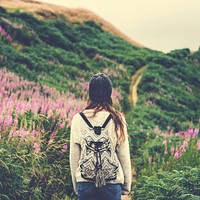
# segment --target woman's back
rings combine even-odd
[[[113,108],[111,98],[112,88],[110,80],[105,74],[97,74],[90,80],[89,94],[90,98],[86,108],[82,113],[77,113],[73,118],[71,127],[70,146],[70,165],[74,189],[78,196],[79,200],[93,200],[100,199],[104,200],[108,199],[117,200],[121,200],[121,194],[129,194],[131,186],[131,168],[129,147],[127,129],[125,120],[121,113],[120,113]]]

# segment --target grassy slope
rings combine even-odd
[[[147,133],[157,126],[164,130],[169,126],[177,131],[185,129],[189,126],[199,126],[200,112],[200,73],[199,63],[200,57],[200,50],[192,54],[186,49],[173,51],[168,54],[137,47],[133,45],[113,34],[106,31],[99,25],[93,21],[88,21],[72,23],[61,17],[56,17],[50,20],[38,18],[26,13],[13,11],[8,13],[4,8],[0,8],[0,26],[13,38],[12,42],[8,41],[5,36],[0,35],[0,68],[4,67],[29,80],[33,80],[41,84],[46,84],[59,90],[64,91],[69,90],[79,97],[80,94],[76,87],[70,87],[69,84],[77,85],[81,81],[86,82],[92,74],[102,71],[108,73],[112,80],[115,88],[125,97],[121,103],[124,111],[128,111],[127,116],[131,141],[131,149],[133,154],[142,155],[138,151],[147,138]],[[142,66],[146,66],[137,90],[138,92],[138,100],[135,107],[131,108],[128,99],[129,87],[131,83],[131,76],[135,74]],[[41,15],[47,15],[47,11],[39,13]]]
[[[149,50],[139,48],[110,33],[105,31],[98,25],[91,21],[87,21],[84,23],[76,23],[72,25],[64,20],[44,20],[38,19],[29,14],[19,11],[8,13],[2,8],[0,24],[13,39],[12,43],[8,41],[2,36],[0,41],[1,59],[1,67],[5,67],[23,76],[28,79],[40,82],[56,88],[60,90],[69,90],[68,83],[74,82],[75,83],[78,77],[88,80],[91,75],[100,71],[107,71],[111,78],[118,77],[112,80],[115,87],[123,93],[124,99],[123,103],[125,108],[128,108],[128,99],[126,94],[129,92],[129,74],[133,72],[145,62],[144,58],[150,54]],[[119,67],[125,64],[125,67]]]
[[[21,12],[7,12],[2,8],[0,13],[1,17],[0,24],[13,38],[14,46],[2,36],[0,39],[1,67],[5,67],[31,80],[54,87],[60,90],[72,90],[76,93],[73,88],[68,87],[68,83],[77,83],[78,78],[83,78],[87,81],[92,74],[101,71],[108,72],[113,81],[114,87],[118,89],[124,97],[122,104],[124,110],[129,109],[128,95],[129,91],[130,78],[138,69],[147,64],[147,69],[144,73],[138,89],[139,97],[136,107],[129,112],[130,133],[134,136],[138,129],[142,126],[146,129],[153,128],[157,126],[164,130],[168,125],[176,130],[184,129],[193,123],[198,126],[200,115],[199,109],[200,79],[200,72],[199,67],[195,64],[198,56],[198,52],[192,55],[190,55],[188,50],[174,51],[167,55],[159,52],[137,47],[114,35],[106,31],[100,26],[93,21],[77,22],[72,24],[63,19],[46,20],[36,18],[29,14]]]
[[[41,19],[66,19],[71,23],[77,23],[75,22],[83,23],[86,21],[93,21],[102,27],[102,29],[111,33],[127,41],[136,46],[141,47],[142,47],[142,45],[128,37],[110,23],[106,21],[92,12],[88,10],[84,9],[78,9],[66,8],[59,6],[58,6],[51,4],[44,3],[33,0],[1,0],[0,5],[12,11],[13,10],[18,10],[31,13],[35,16]]]
[[[198,65],[193,62],[200,58],[198,58],[199,53],[197,52],[191,55],[187,49],[173,51],[169,54],[150,58],[146,69],[143,74],[142,79],[138,87],[138,92],[139,98],[137,104],[129,113],[128,121],[130,125],[129,127],[131,134],[133,152],[138,153],[138,149],[145,143],[147,137],[147,133],[151,132],[151,130],[157,127],[162,130],[172,129],[176,132],[180,130],[182,131],[188,128],[199,127],[200,111],[199,104],[200,106],[200,69]]]

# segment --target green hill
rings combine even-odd
[[[162,53],[142,48],[137,47],[110,33],[105,31],[93,21],[87,21],[84,23],[69,24],[66,20],[44,20],[38,19],[27,13],[16,11],[12,12],[8,12],[2,8],[0,24],[2,29],[11,39],[6,39],[5,35],[1,34],[1,44],[0,48],[1,56],[1,67],[5,67],[29,80],[37,81],[42,84],[46,84],[57,89],[66,91],[71,89],[68,85],[69,83],[76,82],[77,78],[83,78],[87,81],[92,74],[102,71],[108,73],[113,81],[114,87],[120,91],[124,97],[122,104],[125,110],[129,109],[129,105],[127,95],[129,92],[130,78],[138,69],[147,64],[147,69],[144,74],[138,90],[139,92],[139,100],[132,113],[133,120],[138,124],[152,127],[157,126],[164,128],[171,126],[177,131],[188,126],[191,122],[198,124],[200,116],[199,107],[199,88],[200,83],[199,68],[195,63],[195,54],[198,59],[198,52],[191,55],[188,49],[172,52],[166,55]]]
[[[99,23],[90,19],[81,21],[75,21],[72,23],[66,16],[62,16],[55,13],[54,17],[47,18],[47,12],[37,11],[37,15],[22,10],[18,8],[10,8],[0,7],[0,69],[5,69],[26,80],[35,83],[41,92],[47,96],[53,96],[52,93],[43,92],[43,87],[47,87],[65,94],[69,93],[74,95],[74,99],[87,100],[87,86],[89,78],[95,73],[99,72],[103,72],[109,75],[113,82],[114,92],[113,96],[117,107],[126,113],[127,120],[129,128],[131,147],[133,157],[142,155],[140,149],[144,143],[148,140],[148,133],[157,128],[161,130],[172,130],[175,132],[181,131],[191,128],[199,127],[200,113],[200,67],[199,63],[200,55],[200,51],[192,53],[188,49],[174,50],[167,54],[142,47],[110,31],[108,31]],[[136,72],[145,66],[145,70],[142,74],[142,78],[137,88],[138,94],[138,100],[136,106],[132,108],[129,96],[130,92],[131,78]],[[70,189],[67,193],[69,196],[71,191],[71,186],[67,185]],[[31,117],[29,112],[26,116],[27,120]],[[47,127],[46,122],[43,123],[42,127]],[[65,132],[69,133],[68,127]],[[52,131],[53,126],[49,127]],[[63,131],[59,132],[62,136]],[[18,128],[25,122],[21,123]],[[59,114],[55,116],[59,118]]]

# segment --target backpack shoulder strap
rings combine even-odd
[[[109,121],[110,121],[112,117],[111,113],[107,118],[103,125],[102,124],[102,128],[105,128]]]
[[[80,114],[83,119],[90,128],[94,128],[87,118],[83,113],[83,112],[78,113]],[[107,118],[105,122],[104,123],[101,128],[105,128],[107,124],[108,124],[112,117],[111,113]]]
[[[94,127],[92,125],[87,118],[83,113],[83,112],[78,113],[80,114],[83,119],[91,129],[92,128]]]

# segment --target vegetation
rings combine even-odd
[[[167,172],[157,173],[156,176],[146,177],[145,176],[142,185],[141,183],[141,188],[137,191],[135,195],[138,200],[148,199],[149,200],[155,200],[174,199],[187,200],[189,199],[194,200],[198,200],[200,195],[199,182],[199,177],[200,173],[199,168],[185,168],[179,171],[175,170],[172,172]]]
[[[93,21],[70,23],[65,19],[43,20],[39,19],[28,13],[17,11],[9,12],[0,6],[0,78],[1,82],[0,99],[0,107],[2,111],[0,115],[0,153],[1,157],[0,164],[1,171],[0,176],[0,193],[2,199],[66,199],[74,196],[70,177],[68,153],[70,123],[74,114],[83,110],[87,99],[88,80],[94,73],[103,72],[109,75],[113,83],[113,97],[115,106],[126,114],[130,136],[131,155],[134,161],[134,166],[137,171],[137,184],[133,186],[136,199],[196,199],[199,194],[199,164],[200,142],[199,136],[200,102],[200,84],[199,51],[192,53],[187,49],[175,50],[166,54],[144,48],[139,48],[116,36],[106,31]],[[143,66],[146,66],[138,90],[139,98],[135,107],[131,107],[128,97],[130,90],[131,76]]]

